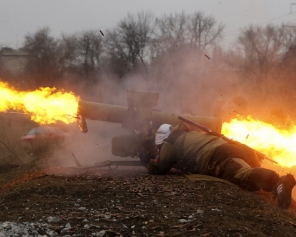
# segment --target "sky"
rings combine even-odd
[[[263,0],[159,0],[0,0],[0,47],[7,46],[7,47],[18,48],[22,46],[26,34],[33,33],[43,27],[49,27],[51,31],[51,35],[58,38],[63,34],[73,34],[89,30],[100,30],[103,32],[112,28],[129,13],[136,13],[142,11],[148,11],[153,13],[155,17],[161,17],[162,15],[184,12],[189,14],[198,11],[204,12],[206,16],[213,16],[216,21],[225,25],[224,34],[224,44],[230,47],[238,35],[241,29],[252,24],[263,26],[267,24],[286,24],[292,26],[296,26],[296,0]]]

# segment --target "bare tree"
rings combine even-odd
[[[171,42],[172,44],[177,43],[185,43],[186,41],[186,26],[189,18],[185,14],[183,11],[182,13],[173,15],[165,16],[159,19],[157,18],[156,20],[159,32],[159,37],[163,39]]]
[[[113,69],[120,75],[123,75],[141,65],[147,74],[147,60],[148,46],[149,46],[153,31],[153,19],[151,13],[146,13],[142,12],[135,15],[129,14],[112,30],[107,32],[106,43],[111,64],[113,65]]]
[[[295,68],[295,63],[293,66],[293,60],[294,51],[291,43],[293,43],[293,36],[286,27],[282,26],[270,25],[263,26],[263,27],[252,25],[241,30],[241,31],[234,47],[228,55],[227,60],[229,64],[241,77],[241,81],[244,85],[244,91],[252,96],[256,101],[260,101],[261,108],[257,112],[263,116],[275,113],[272,111],[280,111],[291,104],[295,104],[296,98],[294,95],[295,81],[295,77],[290,69]],[[284,118],[281,123],[285,123]],[[291,46],[289,50],[289,45]]]
[[[284,27],[280,26],[268,25],[266,27],[262,27],[251,25],[241,31],[236,44],[235,48],[231,51],[230,55],[232,59],[232,65],[237,67],[243,72],[249,74],[258,74],[259,72],[261,78],[265,78],[268,74],[277,64],[280,60],[283,53],[286,49],[285,49],[287,37]]]
[[[179,14],[175,14],[165,15],[160,18],[156,18],[156,22],[155,37],[152,41],[151,54],[151,59],[158,59],[162,57],[166,52],[173,52],[179,49],[186,44],[187,40],[187,30],[188,16],[183,12]]]
[[[34,57],[29,61],[27,65],[26,71],[29,75],[29,76],[35,80],[36,86],[53,86],[60,77],[60,68],[58,62],[58,57],[57,42],[54,38],[50,36],[50,29],[47,27],[39,29],[35,34],[27,34],[25,37],[25,41],[23,47],[26,50]]]
[[[98,32],[93,30],[89,30],[75,35],[62,35],[62,38],[59,42],[59,51],[60,55],[59,60],[63,73],[67,73],[72,74],[72,81],[76,78],[80,80],[80,83],[84,81],[86,86],[91,86],[96,83],[98,79],[101,66],[101,58],[103,51],[103,45],[102,36]]]
[[[59,42],[59,53],[60,51],[59,64],[61,65],[63,74],[65,72],[73,73],[73,72],[77,73],[77,64],[78,46],[77,48],[78,42],[77,37],[74,35],[66,36],[68,35],[63,34],[62,37]]]
[[[2,54],[1,56],[3,47],[0,45],[0,79],[2,76],[3,71],[3,67]]]
[[[282,64],[281,63],[282,68],[285,68],[285,70],[287,73],[292,75],[293,73],[295,76],[296,66],[296,60],[295,62],[296,56],[296,28],[294,27],[284,26],[286,31],[286,40],[285,45],[286,51],[283,57]]]
[[[100,58],[103,51],[102,38],[102,37],[99,32],[93,31],[88,31],[83,33],[77,37],[77,59],[76,57],[77,62],[76,63],[79,69],[87,82],[91,85],[91,84],[96,82],[98,75],[98,74],[100,67]]]
[[[216,20],[213,17],[209,16],[205,16],[204,13],[200,12],[196,12],[189,16],[189,20],[187,25],[188,35],[190,43],[191,46],[195,47],[202,53],[205,51],[206,47],[213,44],[222,38],[222,34],[224,27],[225,26],[221,23],[217,24]]]
[[[206,16],[201,12],[196,12],[192,14],[187,15],[183,12],[177,14],[165,16],[156,19],[157,27],[156,32],[156,36],[153,42],[153,46],[152,50],[154,51],[153,57],[155,58],[159,57],[164,53],[170,51],[174,51],[178,50],[183,47],[192,47],[197,49],[199,53],[203,53],[206,49],[206,48],[215,43],[222,38],[222,35],[224,27],[220,22],[219,26],[216,21],[213,17]]]

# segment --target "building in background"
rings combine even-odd
[[[31,55],[26,51],[22,49],[14,49],[6,47],[5,47],[0,50],[0,64],[1,70],[7,72],[7,73],[16,74],[22,73],[25,69],[29,60],[35,57]]]

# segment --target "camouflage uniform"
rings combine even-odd
[[[167,172],[173,167],[178,169],[185,173],[209,175],[224,179],[238,185],[242,188],[255,191],[261,189],[270,193],[279,179],[279,175],[275,172],[269,169],[261,168],[256,154],[239,146],[229,143],[221,138],[198,131],[191,131],[183,126],[176,126],[164,141],[161,148],[159,156],[155,160],[150,160],[146,167],[151,174],[163,174]]]

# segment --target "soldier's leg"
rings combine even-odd
[[[252,168],[243,160],[239,158],[230,158],[223,161],[218,162],[215,167],[214,171],[211,175],[227,180],[245,189],[253,191],[259,190],[261,189],[270,193],[279,179],[279,175],[275,172],[271,170],[263,168]]]
[[[267,192],[272,192],[278,199],[278,206],[285,209],[288,209],[291,203],[292,197],[292,190],[296,183],[296,182],[292,174],[288,174],[280,177],[275,171],[268,169],[259,167],[257,168],[252,168],[243,160],[239,158],[230,158],[225,160],[221,160],[216,163],[212,163],[216,165],[211,167],[215,169],[209,169],[212,173],[211,175],[227,180],[245,189],[252,191],[256,191],[261,189]]]

